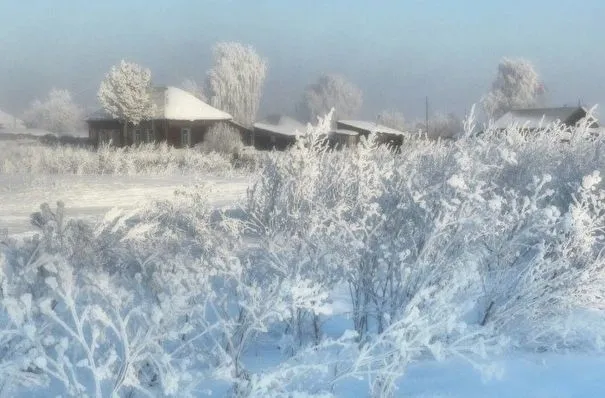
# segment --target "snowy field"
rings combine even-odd
[[[172,198],[176,189],[195,184],[207,184],[208,200],[217,208],[231,206],[244,197],[250,178],[241,176],[221,177],[202,175],[136,176],[121,176],[101,175],[91,176],[69,175],[0,175],[0,229],[6,229],[10,235],[33,231],[29,218],[32,213],[39,210],[41,203],[47,203],[53,206],[59,200],[63,201],[66,207],[68,216],[72,218],[81,218],[92,222],[97,221],[111,208],[133,209],[151,200],[163,200]]]

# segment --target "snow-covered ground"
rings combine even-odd
[[[549,398],[598,397],[605,393],[605,378],[602,371],[605,367],[605,357],[575,354],[565,355],[539,354],[528,354],[495,359],[493,372],[485,374],[474,368],[467,362],[451,360],[440,362],[430,360],[417,362],[411,365],[406,375],[400,380],[397,395],[403,397],[432,398],[514,397]],[[176,189],[185,185],[208,183],[208,198],[211,204],[217,207],[232,206],[245,195],[250,177],[166,176],[157,177],[137,176],[2,176],[0,178],[0,228],[6,228],[11,235],[29,233],[32,229],[29,223],[29,215],[38,209],[42,202],[53,203],[60,199],[65,202],[69,216],[96,220],[112,207],[133,208],[149,200],[170,198]],[[275,348],[271,350],[260,350],[248,356],[247,361],[260,369],[279,364],[279,353]],[[367,381],[348,379],[335,388],[336,396],[351,398],[360,396],[359,392],[367,392]],[[346,311],[344,299],[337,297],[333,304],[335,312]],[[208,386],[215,396],[222,396],[226,391],[223,385]],[[338,329],[344,326],[334,324],[333,328]]]
[[[415,398],[483,398],[487,397],[502,398],[595,398],[605,396],[605,378],[602,373],[605,368],[605,357],[597,356],[529,354],[512,358],[504,358],[494,361],[498,372],[491,377],[487,378],[467,363],[452,361],[439,362],[433,361],[420,362],[409,367],[408,374],[402,379],[396,396]],[[360,381],[347,383],[342,390],[337,390],[337,395],[349,398],[360,396],[355,392],[367,390],[367,386]]]
[[[249,177],[213,177],[201,175],[143,176],[117,176],[35,175],[0,175],[0,230],[7,230],[10,235],[26,233],[32,230],[29,220],[30,214],[38,210],[41,203],[48,202],[52,208],[59,199],[64,202],[68,216],[90,220],[95,220],[104,215],[106,211],[114,207],[130,209],[146,201],[168,199],[173,196],[175,190],[185,185],[196,184],[208,184],[208,199],[211,205],[218,207],[230,206],[245,195]]]

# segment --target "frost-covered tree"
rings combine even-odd
[[[24,119],[27,125],[31,127],[44,129],[54,133],[67,133],[76,131],[83,124],[83,109],[73,101],[71,94],[68,90],[53,88],[45,99],[41,100],[35,100],[24,114]]]
[[[208,100],[205,94],[202,86],[196,80],[188,78],[188,79],[183,80],[181,84],[181,88],[186,91],[193,95],[197,98],[205,102]]]
[[[220,42],[215,45],[213,50],[214,64],[207,76],[207,93],[211,105],[229,113],[240,123],[250,127],[255,120],[259,106],[267,70],[267,61],[259,55],[255,48],[235,42]]]
[[[388,127],[402,131],[406,131],[406,121],[404,116],[401,112],[392,110],[385,110],[380,112],[377,118],[378,123]]]
[[[426,125],[426,121],[417,122],[415,129],[431,138],[452,138],[462,133],[464,129],[462,120],[459,117],[452,113],[447,114],[441,113],[435,113],[429,120],[428,130]]]
[[[98,90],[98,98],[105,111],[122,122],[123,126],[122,144],[125,143],[127,132],[128,124],[138,125],[141,121],[152,119],[156,108],[152,96],[152,88],[151,71],[135,63],[122,60],[119,65],[114,65],[106,75]]]
[[[499,117],[508,111],[515,108],[532,107],[537,105],[545,91],[544,87],[534,66],[530,61],[523,59],[519,59],[503,58],[498,65],[498,72],[496,77],[492,84],[491,91],[484,96],[481,101],[487,116],[494,119]]]
[[[297,112],[301,120],[315,123],[318,117],[323,117],[334,107],[334,120],[346,118],[354,117],[360,109],[362,105],[362,91],[355,85],[347,80],[342,75],[324,74],[319,77],[317,82],[307,86],[297,107]]]

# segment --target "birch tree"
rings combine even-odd
[[[152,119],[156,108],[152,96],[152,87],[151,74],[150,70],[135,63],[122,60],[119,65],[114,65],[106,75],[98,90],[98,98],[105,111],[115,118],[120,120],[123,125],[122,145],[126,142],[127,128],[128,124],[138,125],[141,121]]]
[[[214,60],[214,65],[207,75],[207,88],[210,104],[231,114],[235,120],[247,126],[251,126],[256,119],[267,69],[267,61],[259,55],[253,47],[234,42],[220,42],[215,45],[213,50]]]

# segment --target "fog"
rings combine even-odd
[[[461,115],[489,89],[499,61],[504,56],[523,57],[533,62],[547,87],[546,102],[550,105],[605,103],[605,47],[593,45],[602,34],[601,27],[605,6],[601,0],[587,0],[579,7],[569,0],[553,2],[494,1],[479,5],[477,1],[395,1],[359,2],[340,0],[321,5],[299,1],[151,1],[57,2],[49,1],[0,2],[0,109],[19,116],[35,97],[42,97],[53,87],[69,89],[80,104],[91,110],[97,107],[96,91],[105,72],[123,57],[151,68],[155,84],[178,85],[185,77],[202,81],[211,63],[211,47],[216,41],[233,40],[254,46],[270,63],[259,116],[279,112],[291,114],[305,86],[324,72],[342,74],[361,88],[364,95],[362,116],[371,118],[384,108],[400,111],[410,119],[424,116],[425,96],[429,97],[431,110]]]

